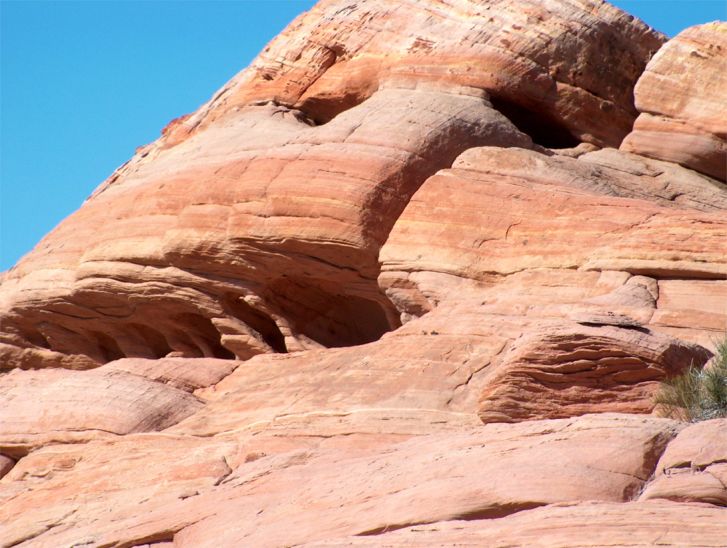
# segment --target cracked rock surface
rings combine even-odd
[[[671,40],[601,0],[323,0],[293,22],[248,66],[195,112],[170,122],[156,142],[145,145],[0,280],[0,545],[33,547],[444,546],[724,546],[727,535],[727,418],[689,425],[659,416],[652,399],[660,381],[689,367],[707,365],[727,324],[727,186],[724,180],[725,22],[693,27]]]

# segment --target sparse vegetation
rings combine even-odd
[[[666,380],[661,386],[655,398],[655,402],[667,417],[690,422],[697,422],[717,418],[727,417],[727,334],[716,346],[716,353],[711,362],[703,368],[692,365],[682,374]]]

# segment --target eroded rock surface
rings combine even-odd
[[[584,412],[610,411],[615,410],[634,413],[650,413],[654,407],[648,395],[653,394],[655,381],[676,375],[690,365],[702,366],[711,355],[704,349],[693,345],[686,345],[665,337],[658,337],[628,326],[594,325],[589,322],[531,332],[515,342],[502,361],[484,381],[487,387],[483,393],[479,413],[483,422],[506,422],[535,417],[560,417],[577,415]]]
[[[25,454],[30,450],[48,444],[88,440],[100,436],[163,430],[200,409],[203,403],[186,392],[121,371],[111,371],[101,368],[93,371],[42,370],[30,371],[15,370],[0,377],[0,406],[3,410],[2,422],[0,422],[0,451],[7,454]]]
[[[479,521],[453,521],[413,527],[375,537],[347,537],[325,542],[316,542],[305,544],[307,548],[330,546],[382,547],[393,548],[423,546],[477,545],[492,546],[527,546],[547,548],[554,546],[600,547],[607,546],[631,546],[651,547],[657,545],[702,548],[718,548],[723,546],[727,528],[724,510],[710,506],[666,503],[631,503],[627,504],[589,503],[575,506],[567,504],[553,505],[483,523]]]
[[[727,177],[727,124],[724,107],[727,102],[727,22],[716,22],[688,28],[662,47],[650,62],[635,89],[636,105],[641,113],[635,123],[633,132],[628,135],[621,147],[625,150],[681,164],[724,181]]]
[[[666,499],[681,501],[705,502],[727,507],[727,419],[714,419],[702,423],[691,425],[677,437],[662,456],[656,470],[656,476],[641,495],[639,500],[658,499]]]
[[[690,426],[651,415],[659,380],[706,361],[727,325],[727,192],[717,160],[724,151],[723,22],[695,27],[670,40],[601,0],[323,1],[299,18],[197,112],[172,121],[157,142],[143,147],[0,281],[0,544],[16,546],[326,546],[551,545],[723,546],[727,533],[724,419]]]
[[[0,350],[4,368],[55,366],[85,368],[123,357],[161,358],[167,354],[246,359],[258,353],[358,344],[374,340],[398,325],[396,314],[376,285],[378,251],[408,200],[428,176],[449,165],[460,152],[477,145],[532,148],[532,140],[517,125],[547,146],[571,145],[583,140],[617,146],[636,116],[630,94],[650,55],[665,38],[606,3],[557,1],[546,6],[526,0],[485,3],[462,0],[454,4],[326,0],[300,18],[198,112],[169,126],[160,140],[142,150],[98,189],[79,212],[67,219],[5,277],[0,298],[4,327]],[[601,77],[605,63],[615,68],[608,79]]]
[[[371,534],[412,524],[455,519],[490,519],[546,504],[589,500],[624,501],[634,496],[651,474],[659,454],[680,428],[678,423],[664,419],[622,415],[593,415],[570,420],[529,422],[516,425],[489,425],[420,436],[380,448],[322,437],[313,445],[283,452],[249,437],[232,442],[226,437],[179,437],[168,434],[133,434],[114,443],[107,441],[92,442],[86,446],[64,445],[42,449],[21,460],[5,479],[7,496],[0,507],[2,517],[39,505],[44,512],[26,520],[1,520],[9,529],[11,541],[27,537],[52,523],[56,525],[39,539],[49,544],[62,545],[85,542],[97,545],[142,543],[165,531],[180,546],[280,546],[352,534]],[[95,511],[104,511],[106,524],[100,529],[94,522]],[[143,470],[135,470],[141,460],[147,462]]]

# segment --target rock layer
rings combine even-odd
[[[624,501],[635,495],[651,474],[660,453],[679,428],[672,420],[622,415],[594,415],[577,419],[488,426],[421,436],[380,449],[318,439],[316,445],[280,452],[265,447],[255,438],[193,438],[162,434],[135,434],[113,443],[106,441],[92,442],[86,446],[64,445],[42,449],[21,460],[4,480],[6,487],[0,516],[7,529],[3,537],[12,543],[39,534],[39,541],[56,546],[76,543],[129,545],[174,537],[175,546],[281,546],[354,534],[372,534],[413,524],[456,519],[490,519],[546,504],[589,500]],[[38,506],[43,511],[28,520],[6,519]],[[103,528],[93,522],[96,511],[105,510]],[[136,470],[141,459],[147,463],[143,470]],[[536,453],[540,466],[531,466]]]
[[[55,366],[85,368],[123,357],[159,358],[169,354],[246,359],[258,353],[366,343],[398,325],[393,309],[376,287],[378,251],[404,206],[424,180],[469,147],[484,145],[531,147],[531,140],[490,106],[495,105],[538,139],[562,135],[570,144],[582,139],[617,146],[636,115],[630,93],[648,58],[664,38],[615,8],[601,2],[554,2],[546,6],[527,0],[481,3],[464,0],[451,4],[328,0],[301,17],[197,113],[170,124],[159,141],[143,149],[98,189],[79,212],[65,221],[6,276],[0,298],[4,328],[0,351],[4,368]],[[604,80],[603,63],[619,68]]]
[[[675,340],[632,329],[606,325],[581,325],[577,324],[528,333],[526,337],[519,339],[502,359],[502,363],[487,377],[478,415],[483,422],[507,422],[535,417],[567,417],[586,412],[600,412],[599,404],[603,404],[603,410],[637,413],[650,413],[654,408],[649,396],[655,392],[654,382],[676,375],[690,365],[703,366],[711,354],[701,347],[681,344]]]
[[[0,385],[0,405],[3,409],[3,418],[0,424],[0,451],[9,455],[22,455],[37,447],[55,443],[76,442],[106,435],[120,435],[138,432],[163,430],[200,409],[203,403],[187,393],[122,371],[108,371],[102,368],[87,372],[45,370],[39,371],[14,371],[2,377]]]
[[[659,499],[668,499],[677,501],[704,502],[727,507],[727,419],[715,419],[702,423],[689,426],[675,439],[662,456],[656,469],[656,476],[640,496],[640,500]]]
[[[706,361],[727,324],[727,190],[713,161],[724,132],[718,110],[724,101],[719,44],[721,23],[690,29],[662,47],[664,37],[601,0],[359,0],[324,0],[289,26],[257,59],[196,112],[175,120],[98,188],[91,198],[0,280],[0,544],[25,546],[286,546],[295,544],[423,546],[449,544],[722,546],[726,534],[724,420],[690,426],[650,415],[659,380]],[[681,65],[696,73],[690,78],[673,78]],[[659,140],[646,127],[658,118]]]
[[[566,504],[553,505],[484,523],[477,521],[453,521],[413,527],[371,538],[363,537],[347,537],[325,542],[305,543],[306,548],[342,546],[399,548],[421,546],[478,545],[489,546],[529,546],[543,548],[558,546],[600,547],[607,546],[651,547],[657,545],[702,548],[718,548],[723,546],[727,529],[724,510],[708,506],[660,503],[632,503],[626,504],[591,503],[574,506]]]
[[[621,145],[624,150],[678,163],[722,180],[727,180],[727,123],[725,115],[727,100],[727,22],[714,22],[709,24],[688,28],[663,46],[649,63],[635,89],[636,105],[641,113],[632,131]]]

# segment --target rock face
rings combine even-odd
[[[601,547],[606,546],[633,546],[650,547],[658,545],[707,548],[722,548],[727,530],[724,520],[724,510],[701,505],[640,503],[617,504],[609,503],[587,503],[576,506],[564,504],[555,505],[486,522],[476,521],[453,521],[413,527],[371,538],[357,536],[336,539],[332,541],[305,543],[306,548],[340,546],[401,548],[399,547],[468,545],[493,546],[531,546],[541,548],[557,546]]]
[[[482,395],[479,415],[483,422],[514,421],[537,417],[567,417],[591,411],[612,410],[634,413],[648,413],[653,409],[649,397],[655,381],[676,374],[689,362],[704,364],[709,356],[706,351],[679,344],[675,340],[665,339],[641,332],[608,325],[581,325],[577,324],[528,333],[524,338],[518,339],[502,358],[502,362],[486,379],[486,388]]]
[[[639,498],[642,500],[655,499],[666,499],[681,501],[705,502],[722,506],[727,506],[727,436],[727,419],[715,419],[686,428],[674,441],[662,456],[656,470],[656,476]]]
[[[721,181],[724,149],[723,23],[689,29],[671,41],[600,0],[323,1],[299,18],[197,112],[174,121],[99,187],[89,199],[1,279],[0,296],[0,540],[3,545],[38,546],[417,546],[454,544],[723,546],[727,534],[724,419],[689,426],[652,415],[658,381],[711,358],[716,338],[727,328],[727,186]]]
[[[725,103],[727,96],[727,22],[716,22],[686,29],[662,48],[649,63],[635,89],[636,105],[641,113],[631,132],[620,147],[625,150],[681,164],[724,181],[727,177],[727,122],[725,114]]]

